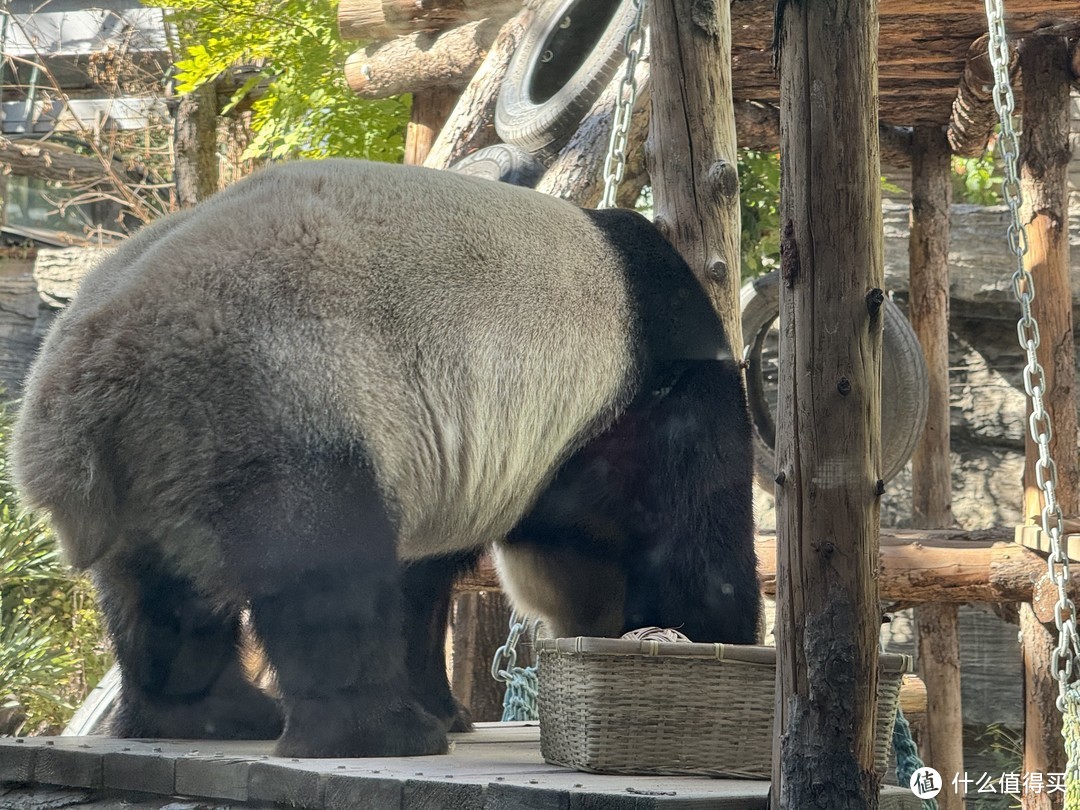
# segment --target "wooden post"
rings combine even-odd
[[[777,741],[773,769],[772,805],[789,810],[817,807],[866,809],[878,807],[879,780],[874,771],[874,738],[880,617],[875,569],[878,552],[880,473],[880,382],[883,264],[877,101],[877,4],[822,0],[812,3],[780,3],[781,173],[781,236],[780,355],[777,449],[778,596],[777,601]]]
[[[174,144],[175,154],[175,181],[180,207],[188,207],[206,198],[219,188],[219,170],[217,152],[217,91],[212,81],[181,97],[176,111]]]
[[[452,605],[450,626],[451,646],[451,684],[454,695],[467,706],[474,722],[498,721],[502,718],[503,686],[492,678],[491,665],[495,653],[506,640],[510,608],[501,591],[474,591],[455,594]],[[525,645],[519,643],[518,666],[527,666]]]
[[[653,108],[646,151],[654,197],[655,222],[690,265],[710,297],[735,351],[742,345],[739,303],[740,269],[740,219],[735,127],[731,75],[731,29],[729,0],[700,0],[690,14],[684,0],[654,0],[649,7],[652,15],[650,56]]]
[[[406,133],[404,163],[408,165],[423,165],[425,160],[456,102],[459,92],[450,89],[438,88],[413,94],[410,118]]]
[[[1020,61],[1023,84],[1023,132],[1021,155],[1022,218],[1026,227],[1028,250],[1024,264],[1033,277],[1036,290],[1031,309],[1039,325],[1041,339],[1037,354],[1045,374],[1045,405],[1052,423],[1051,453],[1057,465],[1057,498],[1066,515],[1080,512],[1076,447],[1077,433],[1074,347],[1073,338],[1067,218],[1067,168],[1071,153],[1069,143],[1069,52],[1066,40],[1056,37],[1032,37],[1021,42]],[[1025,738],[1024,773],[1063,773],[1066,763],[1061,732],[1061,716],[1055,707],[1058,686],[1052,676],[1051,655],[1057,632],[1039,621],[1028,604],[1021,606],[1025,705]],[[1029,522],[1039,522],[1041,503],[1033,468],[1038,452],[1029,435],[1026,440],[1027,461],[1024,478],[1024,513]],[[1062,793],[1033,792],[1022,797],[1025,810],[1061,807]]]
[[[929,404],[925,429],[912,457],[913,525],[917,528],[946,528],[952,525],[948,359],[949,317],[949,214],[951,202],[951,152],[946,133],[937,127],[922,127],[913,132],[911,222],[909,249],[911,290],[910,321],[923,349],[928,371]],[[940,810],[963,810],[965,798],[948,787],[953,775],[963,773],[963,727],[960,682],[960,658],[957,604],[931,603],[915,609],[920,673],[927,692],[926,738],[922,753],[924,761],[943,775],[946,785],[937,798]]]

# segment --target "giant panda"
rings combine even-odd
[[[121,671],[122,694],[111,723],[115,736],[192,738],[276,738],[280,756],[430,755],[448,750],[446,732],[468,725],[446,682],[442,640],[454,576],[492,548],[503,585],[519,610],[543,617],[552,635],[616,635],[642,625],[677,627],[694,640],[753,643],[760,609],[752,537],[750,426],[741,376],[720,322],[687,265],[646,219],[629,211],[588,211],[536,192],[448,172],[343,159],[267,168],[193,208],[143,229],[94,269],[47,337],[28,377],[13,439],[13,473],[28,506],[47,511],[70,562],[92,573]],[[244,675],[237,646],[244,610],[275,671],[280,701],[255,688]]]

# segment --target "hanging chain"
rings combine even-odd
[[[517,611],[513,610],[509,622],[509,632],[506,642],[496,652],[492,662],[491,675],[496,680],[509,684],[512,679],[512,670],[516,667],[517,657],[517,645],[521,635],[527,627],[527,621],[518,615]]]
[[[623,47],[626,60],[626,68],[619,89],[619,95],[612,118],[612,130],[604,166],[604,192],[598,208],[611,208],[616,206],[616,193],[625,173],[629,129],[638,91],[636,69],[644,49],[646,30],[643,24],[643,15],[645,0],[632,0],[635,11],[634,16],[624,38]]]
[[[1059,642],[1052,656],[1052,669],[1059,686],[1058,710],[1065,711],[1066,692],[1074,679],[1074,662],[1080,659],[1080,640],[1078,636],[1074,604],[1067,592],[1070,574],[1068,558],[1063,547],[1063,514],[1057,499],[1057,467],[1050,454],[1051,420],[1044,404],[1045,375],[1036,355],[1040,340],[1038,325],[1031,313],[1031,303],[1035,294],[1033,280],[1023,261],[1028,245],[1020,214],[1022,198],[1018,169],[1019,147],[1013,120],[1015,105],[1009,75],[1010,52],[1005,30],[1002,0],[984,0],[991,39],[989,51],[995,79],[993,98],[1002,126],[997,148],[1006,168],[1001,190],[1012,216],[1007,233],[1009,247],[1015,259],[1016,269],[1012,277],[1013,290],[1022,310],[1017,326],[1018,341],[1026,354],[1027,364],[1024,370],[1024,385],[1032,407],[1029,423],[1030,435],[1038,447],[1039,457],[1035,467],[1036,481],[1044,499],[1041,520],[1043,532],[1050,538],[1052,550],[1048,562],[1049,574],[1059,591],[1054,613]],[[1076,762],[1070,761],[1070,775],[1079,776]]]

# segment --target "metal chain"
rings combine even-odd
[[[1018,169],[1019,147],[1013,120],[1015,105],[1009,74],[1010,51],[1005,31],[1003,0],[985,0],[990,39],[989,51],[995,79],[993,99],[1002,125],[997,147],[1006,169],[1001,191],[1012,216],[1006,237],[1016,265],[1012,280],[1014,293],[1020,305],[1021,313],[1017,326],[1019,344],[1026,354],[1027,362],[1024,372],[1024,386],[1033,408],[1029,421],[1030,435],[1038,447],[1039,457],[1036,463],[1036,482],[1043,495],[1044,505],[1041,514],[1042,529],[1051,541],[1051,552],[1048,562],[1049,574],[1059,591],[1054,613],[1059,642],[1052,656],[1052,669],[1059,686],[1058,709],[1065,712],[1066,692],[1073,680],[1075,662],[1080,660],[1080,636],[1078,636],[1074,604],[1067,591],[1070,573],[1069,561],[1062,544],[1063,514],[1057,499],[1057,469],[1049,451],[1052,432],[1051,419],[1044,406],[1045,375],[1036,355],[1040,340],[1038,325],[1031,313],[1031,304],[1035,294],[1033,279],[1023,260],[1028,248],[1026,235],[1020,214],[1022,199]],[[1079,764],[1070,757],[1070,776],[1080,778]]]
[[[527,627],[527,621],[519,616],[516,610],[511,612],[509,623],[509,632],[506,642],[496,652],[492,662],[491,675],[496,680],[509,684],[512,679],[511,671],[516,666],[517,658],[517,645],[521,635]]]
[[[638,91],[636,71],[645,43],[646,29],[642,22],[645,0],[631,0],[636,11],[624,38],[623,47],[627,65],[619,89],[619,95],[612,118],[612,129],[604,169],[604,192],[598,208],[615,208],[617,189],[624,178],[630,122]]]

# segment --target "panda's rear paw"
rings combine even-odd
[[[447,753],[448,745],[444,725],[413,701],[386,695],[382,699],[341,701],[297,701],[290,706],[284,734],[278,742],[274,753],[279,756],[332,758],[353,757],[421,756]]]
[[[455,698],[454,701],[454,710],[451,716],[445,719],[444,722],[448,732],[470,732],[474,730],[470,710],[463,704]]]

